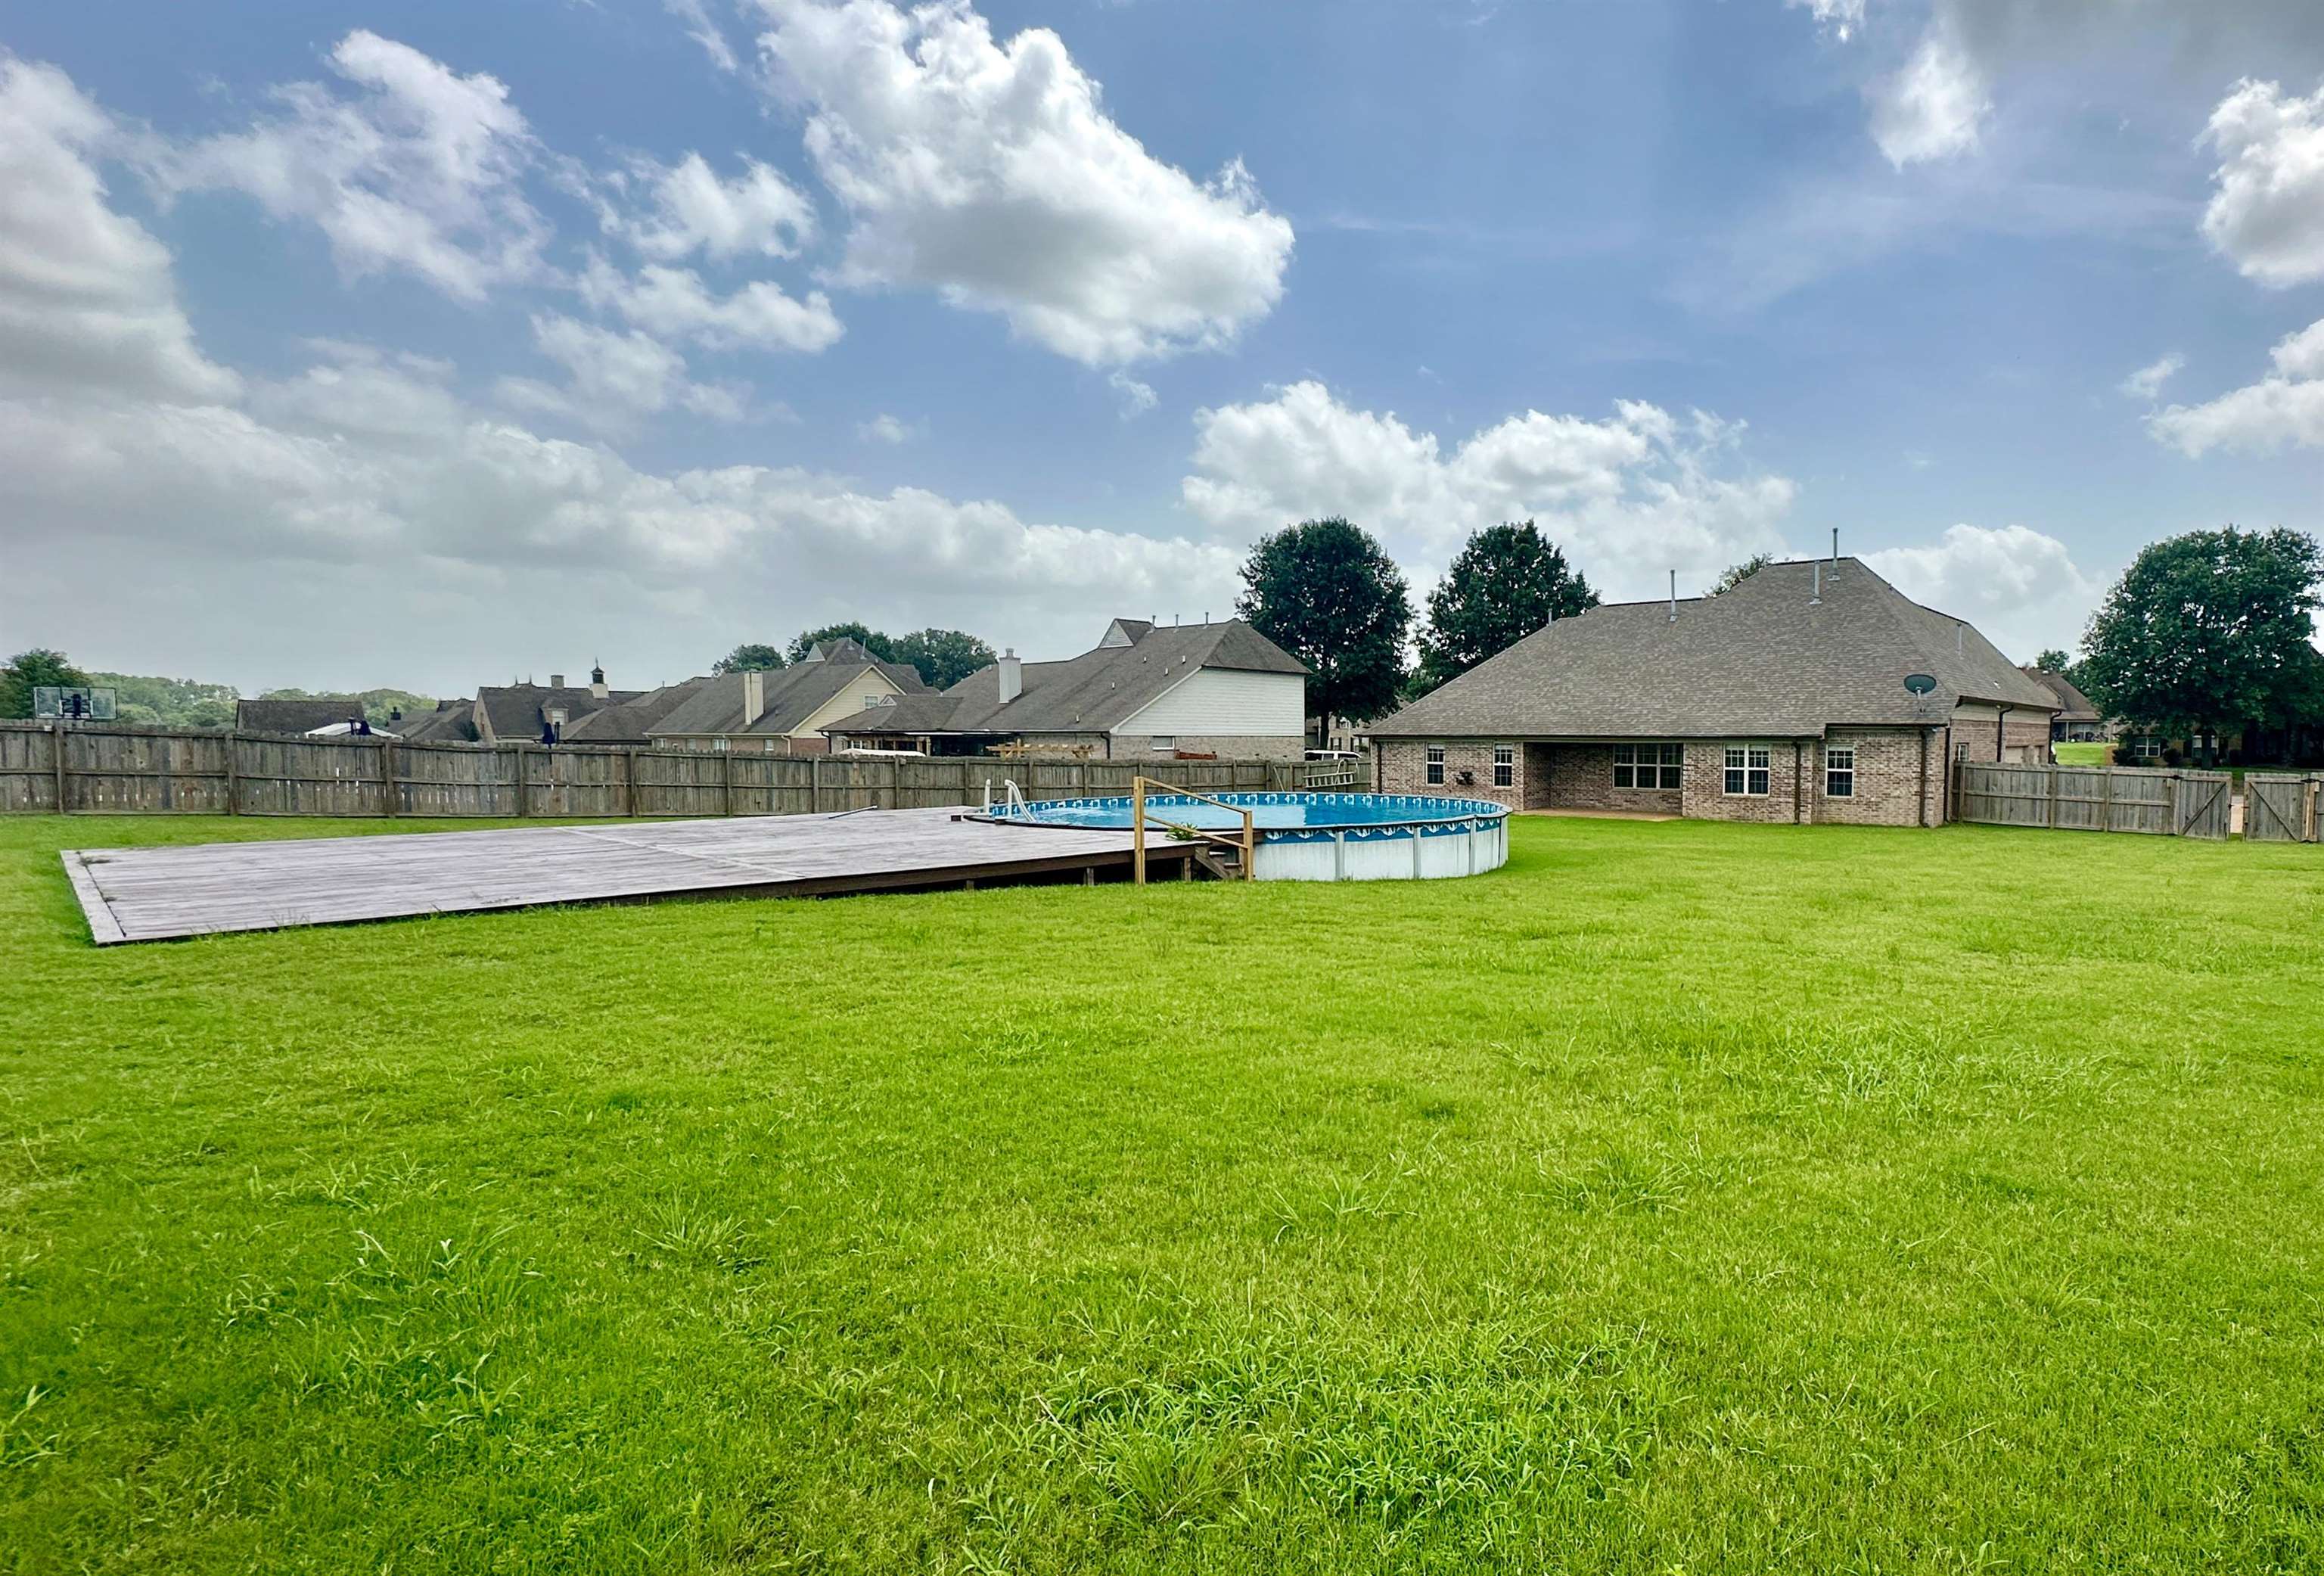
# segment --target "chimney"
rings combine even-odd
[[[1674,567],[1670,572],[1669,609],[1668,617],[1670,622],[1676,622],[1678,615],[1675,588],[1675,571]]]
[[[1016,699],[1022,693],[1022,663],[1011,648],[1006,650],[997,663],[1000,703],[1005,705]]]
[[[610,693],[602,663],[595,663],[592,669],[590,689],[594,697],[601,700],[609,699]]]
[[[742,673],[742,727],[749,728],[765,713],[765,674],[758,669]]]
[[[553,673],[549,677],[549,686],[553,688],[565,688],[565,675]]]

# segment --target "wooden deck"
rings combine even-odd
[[[815,896],[1042,879],[1094,880],[1129,871],[1132,842],[1128,832],[1004,825],[955,818],[964,811],[946,808],[336,838],[64,851],[62,862],[97,945],[536,906],[712,895]],[[1194,845],[1154,840],[1148,859],[1165,862],[1186,861]]]

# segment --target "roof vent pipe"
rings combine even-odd
[[[1821,592],[1822,577],[1822,564],[1819,560],[1814,566],[1813,586],[1811,601],[1812,605],[1821,604]]]
[[[1834,527],[1832,530],[1831,565],[1833,574],[1836,579],[1840,558],[1840,549],[1839,543],[1840,534],[1839,528]]]
[[[1669,609],[1668,617],[1670,622],[1677,622],[1677,600],[1675,591],[1675,571],[1674,567],[1670,572]]]
[[[1957,654],[1965,655],[1965,624],[1957,622],[1956,626],[1957,642]]]

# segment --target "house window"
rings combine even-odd
[[[1426,747],[1425,780],[1428,785],[1443,785],[1445,780],[1445,750],[1443,746],[1432,744]]]
[[[1495,746],[1493,752],[1492,780],[1495,788],[1510,788],[1514,783],[1515,746],[1504,744]]]
[[[2129,752],[2133,758],[2140,760],[2153,760],[2162,754],[2162,742],[2159,737],[2153,735],[2136,735],[2128,740]]]
[[[879,706],[886,703],[887,697],[879,692],[868,692],[862,697],[862,709],[868,709]]]
[[[1152,735],[1149,742],[1150,750],[1155,752],[1176,752],[1176,747],[1175,736]]]
[[[1683,788],[1683,749],[1681,743],[1617,744],[1614,748],[1613,786],[1618,789],[1676,790]]]
[[[1852,797],[1855,779],[1855,751],[1853,748],[1827,748],[1825,751],[1826,793],[1830,797]]]
[[[1729,745],[1724,751],[1723,793],[1728,796],[1765,797],[1770,792],[1770,751],[1765,745]]]
[[[730,749],[730,740],[725,736],[718,736],[713,740],[713,750],[718,751],[724,751]]]

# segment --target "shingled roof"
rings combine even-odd
[[[865,710],[822,730],[825,734],[997,734],[1106,733],[1198,669],[1211,668],[1305,675],[1307,668],[1240,620],[1159,628],[1138,620],[1118,619],[1108,627],[1108,641],[1126,634],[1128,643],[1102,645],[1071,659],[1021,664],[1021,691],[1012,701],[1001,701],[999,665],[981,668],[937,696]]]
[[[2054,712],[2059,702],[1964,622],[1912,602],[1857,558],[1821,565],[1805,562],[1768,565],[1718,597],[1681,599],[1674,621],[1668,601],[1609,604],[1554,622],[1366,730],[1374,737],[1663,738],[1813,737],[1839,724],[1941,725],[1963,700]],[[1903,682],[1913,673],[1932,677],[1935,687],[1916,696]]]
[[[2102,719],[2094,704],[2065,675],[2028,666],[2020,669],[2052,694],[2060,708],[2060,720],[2067,722],[2096,722]]]
[[[745,674],[732,673],[700,681],[699,687],[648,730],[651,736],[683,735],[788,734],[851,685],[861,683],[866,672],[877,671],[908,695],[928,692],[927,684],[909,664],[870,660],[867,655],[862,660],[822,659],[764,672],[764,712],[750,724],[743,723]]]
[[[404,740],[416,742],[473,742],[476,736],[473,720],[474,700],[439,700],[432,712],[408,713],[400,723],[391,723],[390,729]]]
[[[241,731],[281,734],[301,734],[364,716],[366,710],[360,697],[349,696],[327,696],[293,698],[238,699],[235,728]]]
[[[567,743],[639,744],[649,742],[652,727],[714,681],[706,677],[696,677],[638,694],[627,701],[607,705],[567,726],[562,738]]]
[[[540,740],[549,712],[562,710],[567,737],[574,724],[601,709],[635,700],[645,692],[613,690],[601,698],[589,687],[524,685],[480,687],[475,703],[481,732],[498,741],[522,742]]]

